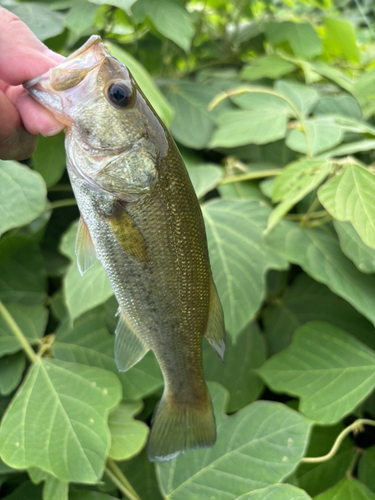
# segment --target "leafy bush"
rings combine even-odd
[[[113,356],[116,302],[99,262],[81,278],[75,262],[74,245],[78,214],[65,169],[63,136],[41,139],[28,167],[15,162],[0,162],[0,410],[3,415],[0,431],[0,475],[2,497],[53,500],[108,500],[122,496],[132,499],[214,500],[375,499],[374,464],[375,374],[375,206],[374,145],[375,79],[373,35],[356,5],[346,1],[304,2],[163,0],[60,1],[30,3],[0,0],[0,4],[17,13],[51,48],[67,55],[93,33],[100,33],[112,54],[128,66],[178,143],[202,206],[214,276],[224,309],[228,336],[225,366],[204,341],[204,365],[216,413],[219,440],[213,449],[191,451],[169,463],[149,464],[144,449],[151,417],[162,388],[162,377],[152,352],[128,372],[118,373]],[[363,8],[370,21],[375,14],[371,1]],[[338,444],[324,460],[339,435]]]

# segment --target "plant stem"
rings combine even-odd
[[[350,464],[348,469],[345,474],[345,476],[349,478],[352,477],[353,477],[353,473],[358,463],[359,459],[363,453],[363,450],[359,448],[357,448],[355,452],[354,456]]]
[[[17,324],[9,312],[0,300],[0,314],[8,325],[12,332],[17,338],[21,345],[24,351],[32,363],[39,361],[37,356]]]
[[[268,170],[264,170],[246,173],[247,174],[242,174],[235,176],[231,176],[224,179],[220,182],[221,185],[231,183],[237,182],[245,180],[251,180],[258,179],[275,176],[280,175],[283,169],[270,169]]]
[[[314,212],[309,214],[308,217],[310,219],[316,219],[327,216],[327,212],[326,210],[322,210],[320,211]],[[306,218],[306,214],[288,214],[283,217],[290,220],[295,220],[300,221],[305,219]]]
[[[342,442],[346,436],[352,432],[356,433],[363,430],[363,425],[368,425],[375,426],[375,420],[365,419],[358,419],[347,427],[339,434],[334,443],[329,453],[323,456],[319,457],[306,457],[301,460],[301,463],[321,463],[330,460],[337,452]]]
[[[77,204],[75,199],[73,198],[69,199],[58,200],[50,203],[49,204],[45,209],[45,212],[58,208],[69,206],[72,206]]]
[[[126,497],[130,500],[141,500],[141,499],[125,476],[115,462],[109,457],[107,461],[107,466],[105,469],[106,474],[110,479]]]

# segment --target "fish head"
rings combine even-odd
[[[128,69],[108,53],[99,37],[94,35],[79,49],[64,61],[41,76],[25,82],[24,86],[36,101],[52,112],[57,119],[66,125],[66,140],[67,162],[77,175],[86,181],[92,188],[101,189],[127,201],[133,201],[146,194],[150,194],[157,181],[159,167],[168,150],[168,137],[165,128],[142,92]]]

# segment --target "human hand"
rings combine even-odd
[[[7,160],[11,159],[20,160],[30,157],[36,148],[37,135],[54,136],[66,126],[55,120],[50,112],[46,110],[32,99],[23,88],[21,84],[26,81],[44,73],[64,59],[64,57],[48,49],[19,18],[0,6],[0,159]]]

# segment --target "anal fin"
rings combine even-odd
[[[79,220],[75,246],[75,251],[77,258],[77,262],[78,270],[82,276],[95,262],[97,258],[94,246],[88,229],[86,224],[81,216]]]
[[[115,359],[117,367],[119,371],[126,371],[140,361],[149,350],[149,348],[140,338],[135,332],[119,308],[119,320],[115,332],[116,336],[115,343]]]
[[[222,361],[224,361],[225,343],[225,327],[222,306],[213,280],[211,277],[210,293],[209,314],[206,331],[204,335],[216,352]]]

